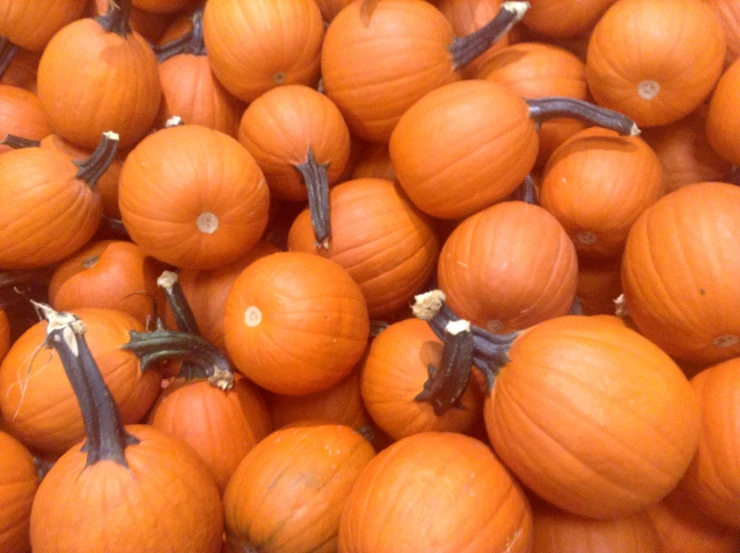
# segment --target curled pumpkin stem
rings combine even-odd
[[[125,38],[127,34],[132,32],[129,21],[132,4],[132,0],[110,0],[108,11],[104,14],[94,18],[101,26],[105,30],[109,32],[113,32]]]
[[[193,313],[181,287],[178,274],[172,271],[164,271],[157,280],[157,285],[163,289],[169,305],[173,313],[178,329],[183,332],[188,332],[197,335],[201,335]]]
[[[625,115],[613,110],[601,107],[586,101],[565,97],[545,97],[536,99],[525,99],[529,106],[529,116],[539,124],[548,120],[556,118],[572,118],[591,124],[615,131],[624,136],[637,136],[642,133],[636,123]]]
[[[522,201],[525,203],[532,205],[537,205],[537,193],[533,178],[531,174],[526,176],[522,184],[517,189],[512,196],[512,199],[516,201]]]
[[[96,149],[86,161],[73,161],[78,168],[76,178],[85,182],[93,188],[97,181],[108,169],[115,158],[118,150],[119,139],[119,135],[111,131],[107,131],[103,133],[100,143]]]
[[[477,31],[464,37],[456,37],[449,48],[455,69],[459,69],[470,63],[478,57],[510,31],[513,26],[521,20],[529,9],[530,3],[523,1],[507,1],[502,4],[498,13],[493,20]]]
[[[194,12],[191,20],[193,27],[191,31],[181,37],[161,46],[155,46],[154,51],[157,57],[158,62],[162,63],[171,57],[183,54],[188,54],[196,56],[202,56],[206,55],[205,45],[203,35],[203,9],[201,8]]]
[[[0,144],[10,147],[14,149],[23,149],[33,147],[40,147],[40,141],[21,137],[14,135],[8,134],[4,140]]]
[[[316,160],[312,150],[309,146],[306,163],[294,166],[302,174],[308,193],[308,204],[315,236],[316,249],[328,249],[331,238],[330,206],[328,176],[327,170],[329,163],[319,164]]]

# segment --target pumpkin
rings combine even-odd
[[[284,200],[309,202],[317,247],[326,248],[330,242],[331,230],[329,215],[329,187],[335,183],[344,170],[348,160],[350,148],[350,135],[341,113],[331,100],[324,95],[304,85],[288,85],[268,91],[249,105],[242,117],[238,134],[240,143],[253,155],[263,172],[273,195]]]
[[[21,136],[30,139],[39,140],[51,132],[49,125],[38,98],[35,94],[24,89],[0,83],[0,135],[4,140],[9,135]],[[0,153],[9,152],[12,148],[8,145],[0,144]]]
[[[68,258],[55,269],[49,287],[50,304],[59,311],[70,311],[81,308],[105,308],[123,311],[136,318],[143,326],[156,319],[157,307],[161,307],[163,298],[156,285],[156,280],[161,268],[155,260],[146,257],[140,247],[129,242],[117,241],[100,241],[89,245],[73,256]]]
[[[415,553],[434,551],[448,553],[492,553],[497,552],[524,553],[532,550],[532,514],[525,495],[506,469],[485,444],[473,438],[454,433],[424,432],[400,440],[379,453],[360,474],[345,504],[340,523],[338,553],[370,553],[400,551]]]
[[[29,528],[29,522],[32,502],[38,486],[38,480],[33,456],[23,445],[10,435],[0,430],[0,550],[16,553],[30,553]]]
[[[0,156],[0,203],[5,206],[0,216],[0,268],[15,269],[42,267],[67,257],[88,242],[98,227],[102,214],[102,201],[94,186],[98,179],[107,169],[117,151],[118,137],[111,133],[105,133],[97,149],[85,162],[76,163],[66,154],[35,147],[12,151]]]
[[[39,51],[43,50],[54,34],[63,27],[81,16],[88,0],[61,0],[50,3],[44,0],[7,0],[0,9],[0,36],[7,37],[13,44],[32,51]]]
[[[366,304],[360,289],[347,272],[334,262],[315,255],[298,252],[279,252],[257,260],[244,270],[234,284],[227,298],[224,319],[225,341],[228,354],[242,373],[260,386],[272,392],[294,395],[302,395],[328,388],[347,376],[360,359],[366,347],[369,334],[369,321]]]
[[[658,534],[662,553],[735,553],[740,550],[740,534],[735,530],[717,525],[704,518],[685,514],[681,508],[676,508],[673,501],[665,500],[650,508],[647,513],[651,519]]]
[[[151,44],[157,44],[168,28],[172,20],[172,14],[158,13],[144,10],[132,5],[129,15],[129,21],[131,30],[139,34],[143,37]],[[91,0],[93,5],[89,11],[91,17],[107,14],[111,6],[111,0]],[[118,0],[113,1],[118,4]]]
[[[196,4],[197,0],[133,0],[133,5],[142,10],[154,13],[176,13],[187,9]]]
[[[39,306],[49,321],[46,341],[64,361],[64,367],[79,403],[85,425],[86,441],[71,448],[55,463],[40,485],[32,506],[30,530],[32,548],[35,553],[65,553],[106,550],[111,553],[138,552],[151,553],[169,550],[187,553],[218,553],[222,548],[223,512],[217,487],[203,464],[187,445],[149,426],[135,425],[124,427],[120,415],[84,338],[84,326],[77,317]],[[74,508],[60,506],[59,497],[66,497]]]
[[[245,551],[254,550],[266,553],[300,553],[336,551],[336,537],[344,503],[358,475],[376,453],[362,435],[346,426],[329,424],[316,426],[300,426],[277,430],[254,447],[241,462],[228,485],[224,497],[227,539],[235,550]]]
[[[708,97],[722,72],[725,58],[726,43],[721,24],[709,5],[701,0],[624,0],[614,4],[597,23],[589,41],[587,56],[587,79],[590,91],[598,104],[625,113],[641,127],[651,127],[669,124],[690,114]]]
[[[540,202],[542,207],[554,215],[574,242],[578,254],[585,257],[606,258],[617,256],[623,250],[630,228],[639,215],[663,195],[663,174],[659,159],[647,144],[638,137],[624,137],[606,129],[593,128],[578,132],[555,151],[545,167],[541,184]]]
[[[251,102],[267,91],[280,85],[297,84],[315,86],[319,77],[320,52],[324,29],[321,13],[314,0],[210,0],[206,5],[203,24],[204,36],[208,58],[218,80],[234,95],[244,101]]]
[[[737,104],[739,95],[736,88],[740,85],[740,61],[736,60],[721,77],[718,83],[710,102],[706,123],[706,135],[711,146],[720,156],[736,165],[740,165],[740,147],[737,142],[740,138],[740,126],[732,115]]]
[[[449,305],[456,314],[491,332],[500,333],[525,328],[547,319],[567,313],[575,297],[578,275],[576,250],[562,227],[553,216],[540,207],[522,202],[503,202],[486,209],[464,220],[452,233],[443,246],[437,268],[437,277],[440,288],[445,292]]]
[[[83,147],[94,148],[102,132],[112,130],[119,134],[122,149],[131,147],[143,136],[153,123],[159,108],[161,93],[156,60],[151,48],[143,37],[131,31],[128,22],[131,0],[117,0],[103,17],[81,19],[68,25],[55,35],[43,52],[38,71],[38,95],[50,125],[54,131],[73,143]]]
[[[178,39],[184,38],[187,34],[193,31],[194,26],[193,21],[196,11],[201,11],[201,26],[202,24],[202,10],[197,10],[192,13],[186,12],[182,13],[168,24],[163,34],[155,41],[159,47],[163,47],[172,42]],[[201,36],[202,34],[202,27],[201,29]]]
[[[428,214],[438,218],[453,219],[468,216],[503,199],[516,189],[533,168],[538,153],[538,139],[535,120],[539,122],[552,118],[576,117],[614,126],[622,134],[634,134],[638,131],[631,121],[613,112],[602,111],[587,103],[568,98],[545,98],[525,100],[510,88],[488,80],[471,80],[446,85],[430,92],[404,113],[394,130],[389,145],[391,158],[399,182],[414,204]]]
[[[7,41],[5,46],[0,48],[0,84],[12,86],[27,90],[35,94],[36,92],[36,77],[41,54],[25,50],[19,49]]]
[[[4,358],[9,349],[11,344],[10,325],[7,315],[4,309],[0,306],[0,362]]]
[[[415,0],[364,1],[351,3],[333,19],[327,30],[321,53],[322,76],[327,95],[339,106],[351,130],[361,138],[374,142],[387,142],[394,127],[403,113],[427,93],[441,86],[461,79],[460,70],[502,37],[525,13],[528,6],[525,2],[505,2],[495,18],[480,31],[463,38],[456,38],[452,26],[440,11],[428,3]],[[361,65],[357,60],[366,60]]]
[[[396,181],[395,171],[393,168],[387,144],[369,143],[365,143],[362,147],[354,164],[350,179],[371,178],[377,178],[392,181]]]
[[[58,354],[41,351],[47,329],[47,321],[42,321],[25,332],[13,345],[0,366],[0,411],[8,429],[28,446],[49,453],[63,453],[84,437],[83,417],[74,399],[73,388],[67,380]],[[138,422],[147,412],[159,393],[162,376],[155,370],[143,371],[136,356],[119,348],[129,341],[129,331],[143,331],[142,324],[128,314],[108,309],[79,309],[74,313],[85,320],[89,344],[126,422]]]
[[[736,284],[740,274],[740,259],[737,255],[737,245],[740,238],[740,221],[737,216],[740,205],[740,188],[725,183],[695,183],[681,188],[665,196],[644,212],[630,230],[623,259],[622,281],[627,307],[631,317],[642,334],[677,359],[696,362],[717,362],[740,355],[740,315],[736,307],[740,302],[740,290]],[[659,240],[660,250],[654,249]]]
[[[732,0],[708,0],[708,2],[715,12],[722,24],[727,42],[726,64],[730,64],[740,56],[740,6]]]
[[[531,7],[523,21],[524,25],[533,30],[549,37],[570,37],[581,34],[591,29],[610,5],[614,4],[616,0],[587,0],[574,3],[567,0],[530,0]]]
[[[578,258],[578,280],[576,294],[580,302],[582,310],[585,315],[614,315],[616,311],[616,300],[622,294],[621,273],[621,256],[609,259],[598,259]]]
[[[198,269],[211,269],[238,260],[257,242],[266,225],[269,202],[269,192],[262,173],[252,156],[234,139],[220,132],[197,125],[183,125],[163,129],[146,137],[127,156],[120,176],[119,203],[123,222],[132,238],[147,254],[179,267]]]
[[[202,11],[197,11],[193,16],[193,27],[187,36],[157,48],[157,58],[159,62],[159,73],[163,96],[155,126],[162,127],[170,117],[177,115],[187,124],[199,124],[225,133],[232,136],[236,136],[241,115],[244,109],[243,103],[230,94],[216,78],[212,71],[206,53],[203,38]]]
[[[401,190],[390,181],[378,179],[359,179],[342,183],[331,190],[330,201],[333,238],[327,250],[319,254],[333,260],[343,267],[360,287],[365,298],[370,318],[381,319],[408,304],[412,296],[420,291],[432,274],[439,250],[439,244],[430,220],[418,211],[404,196]],[[315,251],[310,212],[304,211],[294,221],[288,236],[289,250],[310,253]]]

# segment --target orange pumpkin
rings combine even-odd
[[[650,508],[647,513],[651,519],[658,534],[662,553],[737,553],[740,549],[740,533],[729,528],[718,526],[703,518],[686,514],[680,509],[675,508],[672,501],[665,500]]]
[[[340,523],[338,553],[372,553],[401,550],[407,553],[438,551],[462,553],[525,553],[532,550],[532,514],[524,494],[507,470],[481,441],[455,433],[425,432],[399,440],[377,455],[359,476],[345,504]]]
[[[23,445],[10,435],[0,430],[0,550],[15,553],[30,553],[29,524],[32,502],[38,486],[38,480],[35,463],[31,454]]]
[[[616,311],[616,300],[622,294],[621,273],[621,256],[610,259],[595,259],[579,258],[578,263],[578,280],[576,294],[580,302],[582,310],[585,315],[614,315]]]
[[[726,46],[725,37],[721,24],[709,5],[700,0],[623,0],[613,5],[598,22],[589,41],[587,57],[587,78],[590,91],[598,104],[623,112],[641,127],[650,127],[668,124],[684,117],[696,109],[709,96],[723,69]]]
[[[131,30],[139,34],[143,37],[151,44],[157,44],[168,28],[172,20],[172,14],[155,13],[150,11],[143,10],[133,5],[130,10],[129,19]],[[109,11],[111,4],[111,0],[91,0],[92,5],[89,10],[91,18],[105,14]],[[116,4],[119,0],[114,0]]]
[[[197,269],[210,269],[238,260],[257,242],[267,223],[269,192],[262,172],[251,155],[234,139],[220,132],[197,125],[183,125],[160,130],[146,137],[129,154],[122,169],[119,188],[119,202],[123,222],[132,238],[149,255],[176,266]]]
[[[0,88],[0,138],[5,139],[9,134],[35,140],[39,140],[51,132],[50,128],[38,97],[33,93],[19,87],[2,84]],[[0,144],[0,153],[9,152],[12,148],[8,145]]]
[[[133,5],[139,9],[154,13],[174,13],[185,10],[197,3],[197,0],[133,0]]]
[[[365,143],[362,147],[353,166],[351,179],[370,178],[376,178],[393,181],[397,179],[393,168],[387,144],[369,143]]]
[[[727,48],[726,63],[729,64],[740,56],[740,5],[733,0],[708,0],[722,24],[725,34],[727,42]]]
[[[709,106],[706,123],[706,135],[711,146],[718,154],[735,165],[740,165],[740,125],[733,114],[739,98],[738,87],[740,83],[740,61],[736,60],[721,77],[712,97]]]
[[[42,51],[54,34],[63,27],[81,16],[88,0],[61,0],[49,3],[45,0],[7,0],[0,9],[0,36],[7,37],[13,44],[32,51]]]
[[[740,205],[740,187],[723,183],[699,183],[683,187],[665,196],[644,212],[630,230],[622,264],[622,283],[629,313],[641,333],[677,359],[696,362],[716,362],[740,355],[740,289],[736,284],[740,276],[740,258],[737,254],[737,244],[740,239],[740,220],[737,216]],[[654,249],[659,241],[660,250]]]
[[[209,0],[204,11],[204,35],[208,59],[217,78],[232,94],[244,101],[251,102],[270,89],[285,84],[302,84],[315,87],[319,77],[320,52],[324,29],[321,13],[314,0]]]
[[[592,28],[609,6],[617,0],[580,0],[576,2],[571,2],[567,0],[530,0],[531,8],[522,22],[529,28],[550,37],[570,37],[581,34]]]

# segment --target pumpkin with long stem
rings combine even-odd
[[[51,129],[38,98],[33,92],[16,87],[3,84],[0,88],[0,135],[4,140],[10,135],[17,135],[31,139],[40,140],[50,133]],[[0,147],[0,154],[11,150],[12,146],[2,143]]]
[[[339,106],[351,130],[361,138],[375,142],[387,142],[397,122],[404,112],[427,93],[441,86],[462,79],[460,70],[502,37],[524,15],[529,5],[525,2],[505,2],[496,16],[488,25],[466,37],[456,38],[451,25],[440,11],[429,3],[412,0],[365,0],[351,4],[335,17],[327,30],[321,53],[322,76],[327,95]],[[356,60],[367,60],[359,65]]]
[[[38,486],[37,474],[33,456],[23,445],[10,435],[0,430],[0,550],[15,553],[30,553],[29,526],[32,502]]]
[[[148,426],[124,426],[121,417],[84,338],[85,322],[74,315],[56,312],[47,306],[39,305],[48,321],[46,344],[56,349],[78,400],[85,424],[86,441],[69,449],[55,464],[43,480],[35,497],[31,514],[31,542],[35,553],[65,553],[106,550],[111,553],[122,553],[134,550],[143,553],[167,550],[196,553],[218,553],[222,545],[223,515],[218,490],[202,461],[182,442]],[[74,508],[59,508],[58,497],[66,497]],[[118,490],[114,495],[105,492],[113,489]]]
[[[8,40],[13,44],[32,51],[42,51],[54,34],[67,24],[72,22],[81,16],[87,4],[87,0],[61,0],[50,3],[44,0],[7,0],[0,9],[0,36]]]
[[[488,80],[471,80],[447,85],[430,92],[404,113],[390,139],[390,155],[400,184],[417,207],[435,217],[453,219],[470,215],[508,196],[533,169],[538,150],[537,124],[549,119],[566,117],[579,119],[614,130],[624,135],[636,135],[640,132],[631,120],[622,115],[573,98],[560,97],[525,100],[506,86]]]

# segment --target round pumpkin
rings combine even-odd
[[[572,37],[583,33],[591,29],[609,6],[617,0],[582,0],[574,3],[567,0],[530,0],[531,7],[523,21],[525,26],[548,37]]]
[[[38,480],[35,463],[32,455],[23,445],[10,435],[0,430],[0,550],[15,553],[30,553],[29,524],[32,502],[38,487]]]
[[[617,307],[616,301],[622,293],[621,272],[621,256],[609,259],[595,259],[579,258],[578,263],[578,280],[576,294],[580,302],[582,310],[585,315],[614,315]]]
[[[740,165],[740,125],[732,115],[734,107],[737,103],[740,96],[737,89],[740,85],[740,60],[736,60],[721,77],[718,83],[710,102],[706,123],[706,135],[711,146],[719,155],[735,165]]]
[[[176,13],[187,9],[196,4],[197,0],[133,0],[133,5],[142,10],[154,13]]]
[[[87,0],[61,0],[53,2],[48,2],[44,0],[7,0],[0,9],[0,36],[7,37],[12,43],[28,50],[37,51],[42,51],[54,34],[63,27],[81,16],[87,4]]]
[[[729,64],[740,56],[740,6],[732,0],[707,0],[715,11],[723,27],[727,42],[727,48],[726,63]]]
[[[370,178],[377,178],[392,181],[396,180],[395,170],[393,168],[387,144],[369,143],[365,143],[362,147],[353,166],[351,179]]]
[[[27,90],[3,83],[0,87],[0,137],[4,140],[9,134],[33,140],[40,140],[52,131],[50,127],[38,98],[34,93]],[[12,150],[10,146],[0,144],[0,154]]]
[[[662,553],[735,553],[740,550],[740,533],[730,528],[719,526],[703,517],[697,517],[695,511],[693,515],[686,514],[680,509],[675,508],[672,501],[665,500],[648,509],[647,514],[651,519],[658,534]]]

